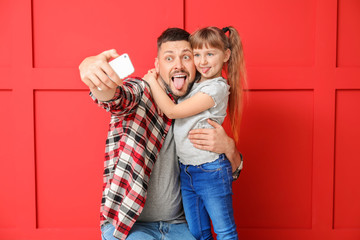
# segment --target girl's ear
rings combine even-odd
[[[155,66],[156,71],[159,75],[159,61],[157,57],[156,56],[154,64]]]
[[[225,52],[225,55],[224,62],[227,62],[230,58],[231,54],[231,50],[229,49],[228,48]]]

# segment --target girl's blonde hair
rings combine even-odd
[[[230,94],[228,104],[228,108],[231,126],[236,144],[239,140],[239,133],[242,114],[243,98],[243,90],[246,83],[246,73],[242,42],[238,33],[234,27],[230,26],[222,29],[215,27],[208,27],[197,30],[189,38],[193,49],[200,49],[204,47],[210,47],[219,49],[225,52],[229,48],[231,52],[230,59],[223,65],[223,69],[227,77],[228,83],[230,86]],[[228,31],[229,33],[229,37],[224,33]]]

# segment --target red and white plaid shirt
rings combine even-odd
[[[165,116],[161,117],[157,113],[155,104],[151,96],[149,86],[141,78],[130,78],[125,80],[122,87],[118,87],[112,100],[104,102],[99,101],[90,92],[90,95],[98,105],[111,112],[111,119],[106,144],[104,168],[103,181],[103,192],[100,212],[101,216],[101,225],[108,222],[115,226],[114,236],[119,239],[125,239],[133,225],[142,211],[145,203],[147,190],[150,174],[168,131],[173,122]]]

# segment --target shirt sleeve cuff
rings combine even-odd
[[[89,96],[90,94],[90,96],[97,105],[103,108],[107,111],[109,111],[114,107],[115,107],[117,103],[116,100],[118,100],[121,91],[121,87],[117,87],[116,91],[112,99],[105,101],[98,100],[93,94],[90,90]]]

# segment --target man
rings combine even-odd
[[[125,239],[129,240],[154,239],[194,239],[188,229],[184,216],[181,200],[179,177],[179,168],[176,157],[172,128],[172,121],[166,117],[158,114],[148,86],[145,82],[138,78],[130,78],[123,81],[114,73],[108,63],[111,58],[119,56],[113,49],[94,56],[86,58],[79,66],[82,81],[90,88],[92,99],[112,114],[106,146],[103,194],[101,209],[101,227],[103,239]],[[164,31],[158,39],[158,55],[155,62],[156,70],[159,74],[163,85],[174,99],[186,94],[194,82],[196,73],[191,47],[188,41],[189,33],[181,29],[171,28]],[[220,125],[212,122],[214,129],[194,130],[190,136],[192,141],[197,148],[226,154],[230,160],[234,170],[239,167],[241,161],[233,140],[228,137]]]

